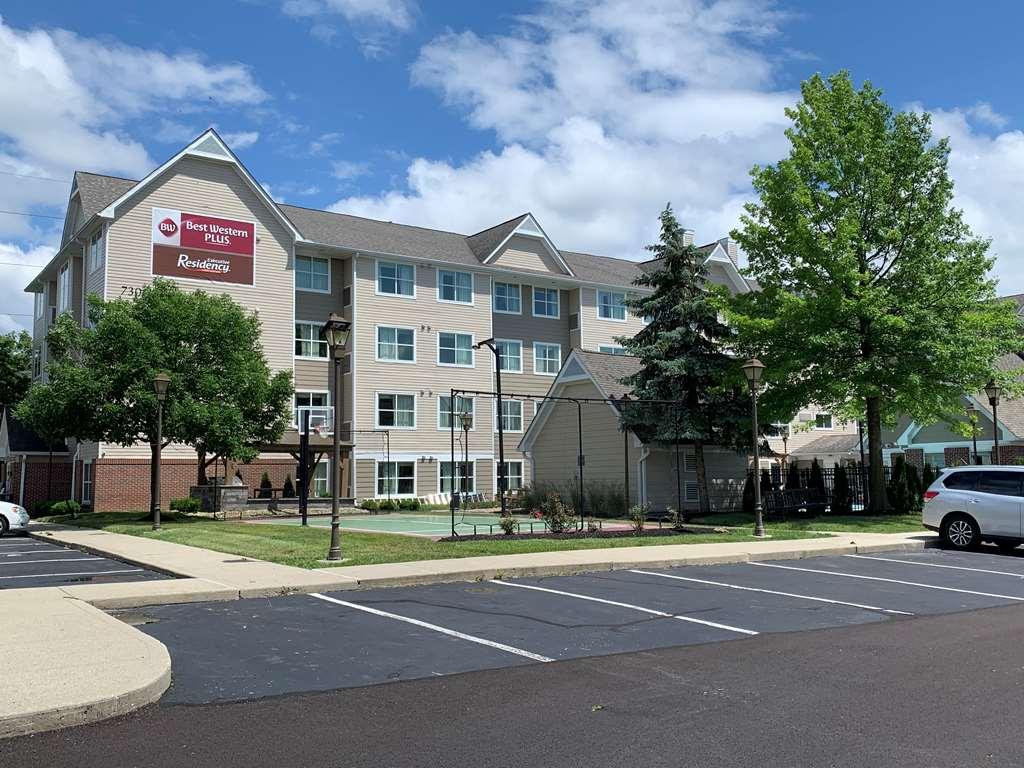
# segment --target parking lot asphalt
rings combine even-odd
[[[988,550],[972,553],[927,550],[864,556],[836,556],[715,566],[621,571],[575,576],[467,583],[154,607],[122,616],[167,645],[172,655],[174,680],[163,702],[199,704],[344,688],[674,647],[740,641],[759,643],[759,636],[888,622],[1024,603],[1024,554],[1006,555]]]
[[[38,540],[28,537],[6,536],[0,540],[0,590],[88,583],[109,583],[171,578],[164,574],[109,558],[96,555],[77,549]]]

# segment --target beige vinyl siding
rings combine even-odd
[[[614,339],[621,336],[633,336],[645,326],[642,320],[626,310],[626,321],[616,321],[599,318],[597,314],[597,288],[580,287],[580,321],[581,329],[580,348],[590,351],[599,351],[600,345],[609,345],[622,346]],[[614,289],[628,294],[628,289]]]
[[[143,193],[121,208],[117,219],[110,224],[107,236],[107,298],[116,298],[123,290],[142,287],[152,282],[151,259],[151,208],[164,207],[214,216],[255,221],[255,274],[253,286],[174,279],[185,290],[203,289],[215,294],[227,294],[249,311],[258,311],[262,324],[264,353],[272,370],[293,370],[293,325],[294,303],[290,235],[231,165],[187,157],[169,169]],[[147,446],[118,447],[104,443],[104,455],[149,456]],[[194,455],[188,447],[170,446],[164,452],[169,456]]]
[[[815,429],[815,416],[819,413],[829,413],[828,409],[812,406],[801,410],[796,417],[790,424],[790,433],[785,448],[786,452],[791,453],[795,450],[823,436],[854,435],[858,434],[858,426],[856,421],[842,422],[833,414],[833,427],[829,429]],[[781,438],[769,438],[769,446],[780,455],[783,451],[783,444]]]
[[[436,284],[437,268],[419,263],[415,268],[416,298],[376,294],[376,259],[361,256],[356,259],[356,295],[357,315],[353,335],[355,345],[357,386],[356,419],[359,430],[375,429],[376,423],[376,393],[414,394],[416,398],[416,426],[414,430],[394,429],[391,434],[392,453],[417,452],[430,455],[449,453],[449,431],[438,429],[438,396],[448,394],[451,388],[486,390],[492,389],[492,355],[487,349],[474,353],[474,368],[438,366],[438,333],[443,332],[469,333],[475,344],[491,336],[491,305],[490,280],[486,274],[474,273],[473,289],[474,304],[466,305],[437,301]],[[376,361],[377,326],[414,328],[416,364]],[[475,403],[476,418],[480,424],[491,424],[492,410],[490,403],[479,400]],[[381,450],[371,436],[357,435],[357,452]],[[480,427],[472,434],[480,436]]]
[[[660,511],[668,507],[678,507],[677,478],[682,482],[683,508],[689,511],[699,509],[696,501],[685,502],[685,490],[687,482],[695,483],[697,479],[692,459],[686,461],[686,454],[692,455],[692,449],[682,445],[679,466],[681,471],[677,476],[675,452],[672,447],[662,448],[654,446],[646,459],[646,500],[653,510]],[[708,494],[712,511],[732,511],[741,508],[743,486],[747,468],[747,456],[729,451],[709,448],[705,452],[705,463],[709,489]]]
[[[513,235],[498,255],[488,263],[492,265],[508,269],[525,269],[537,272],[549,272],[562,275],[567,274],[565,270],[551,254],[541,239],[519,235]]]
[[[320,361],[308,359],[297,359],[293,362],[295,367],[294,382],[294,390],[299,391],[327,391],[330,387],[332,376],[331,368],[329,360]]]
[[[347,316],[349,313],[343,313],[343,291],[350,281],[350,267],[348,259],[332,258],[330,268],[330,293],[322,293],[297,289],[295,291],[295,315],[297,320],[308,320],[323,323],[332,311]],[[298,255],[306,255],[324,258],[318,253],[307,254],[299,250]]]

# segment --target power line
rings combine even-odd
[[[26,174],[22,174],[9,171],[0,171],[0,174],[22,178],[49,181],[64,184],[66,185],[72,183],[65,179],[59,179],[48,177]]]
[[[36,264],[17,262],[0,262],[0,266],[30,267],[41,268],[45,267],[47,264]]]
[[[0,210],[0,214],[17,215],[29,217],[37,217],[58,220],[62,220],[65,218],[61,216],[46,215],[44,214],[38,214],[26,212],[11,211],[5,210]]]

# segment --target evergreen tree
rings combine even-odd
[[[803,488],[802,479],[802,472],[794,462],[792,462],[788,465],[785,486],[785,490],[797,490]]]
[[[704,450],[706,444],[749,447],[749,399],[739,362],[726,352],[733,340],[733,331],[720,320],[718,307],[709,288],[704,256],[694,247],[685,243],[683,231],[669,204],[661,214],[661,241],[647,247],[656,257],[634,282],[637,286],[652,289],[652,293],[626,300],[627,306],[635,316],[649,318],[648,324],[634,336],[617,339],[641,364],[640,370],[624,382],[632,386],[634,397],[643,400],[678,400],[681,406],[641,404],[622,412],[624,425],[649,439],[669,446],[679,441],[694,446],[701,513],[707,513],[708,486]]]
[[[928,463],[925,463],[922,475],[922,489],[927,490],[934,482],[937,476],[935,471],[932,465]]]
[[[808,481],[808,488],[824,497],[825,494],[825,483],[821,467],[816,458],[814,458],[811,464]]]
[[[282,498],[290,499],[296,497],[296,493],[294,484],[290,474],[287,474],[283,485],[282,494]]]
[[[264,472],[261,477],[258,494],[258,498],[263,498],[268,499],[272,497],[272,493],[273,487],[271,481],[267,472]]]
[[[745,515],[752,517],[755,512],[755,491],[753,479],[753,472],[747,474],[746,480],[744,486],[742,496],[742,510]]]
[[[906,514],[910,511],[911,505],[907,479],[907,467],[904,457],[900,455],[893,455],[892,469],[887,491],[891,510],[897,514]]]
[[[910,512],[921,512],[923,505],[923,490],[921,477],[916,466],[908,463],[906,466],[906,480]]]
[[[852,498],[848,475],[846,469],[842,464],[835,464],[831,509],[833,514],[840,515],[849,515],[852,511]]]

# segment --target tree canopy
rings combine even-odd
[[[816,75],[802,84],[800,103],[788,110],[790,154],[775,165],[753,168],[752,178],[758,201],[747,204],[740,228],[732,233],[749,257],[748,274],[760,284],[760,290],[733,298],[727,319],[739,330],[739,348],[759,355],[767,366],[765,404],[776,416],[786,417],[808,403],[816,403],[848,418],[867,418],[872,503],[886,505],[882,479],[881,424],[906,414],[924,422],[935,421],[958,409],[962,394],[979,390],[994,372],[994,360],[1019,344],[1015,307],[996,299],[988,241],[975,236],[952,203],[953,185],[948,173],[949,141],[934,138],[927,113],[895,112],[868,82],[857,89],[845,71],[826,78]]]
[[[29,387],[31,380],[31,362],[32,348],[30,335],[24,331],[0,334],[0,405],[14,406],[23,398]]]

